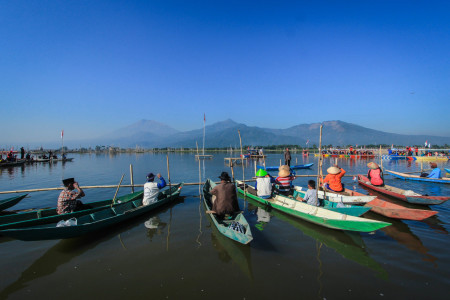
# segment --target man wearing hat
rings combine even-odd
[[[323,185],[326,188],[332,191],[337,192],[341,192],[345,190],[344,186],[341,182],[342,177],[343,177],[346,172],[345,170],[341,168],[337,165],[330,167],[327,170],[328,173],[324,180]]]
[[[160,179],[161,183],[158,183],[154,182],[155,175],[153,173],[149,173],[146,178],[147,178],[147,182],[144,185],[144,190],[143,205],[148,205],[157,201],[158,193],[159,195],[159,190],[165,187],[166,183],[164,179],[159,172],[156,176]]]
[[[83,205],[82,201],[76,200],[86,195],[80,187],[79,188],[78,182],[75,182],[74,178],[69,178],[62,180],[62,181],[65,188],[60,194],[58,198],[57,209],[57,214],[61,214],[70,213],[82,209]]]
[[[290,168],[288,165],[283,165],[279,167],[279,171],[278,176],[275,180],[275,181],[278,185],[277,190],[278,193],[284,195],[289,196],[291,193],[292,182],[295,178],[295,177],[291,175]]]
[[[219,178],[221,179],[221,183],[219,184],[209,192],[216,197],[215,201],[213,202],[212,211],[219,216],[223,218],[227,214],[232,214],[236,212],[240,211],[237,196],[235,185],[231,182],[231,178],[227,172],[222,172]]]
[[[375,186],[384,186],[383,174],[381,169],[380,169],[379,165],[374,162],[371,162],[367,164],[367,166],[369,169],[367,176],[367,177],[370,181],[371,184]]]
[[[290,167],[291,156],[290,152],[288,148],[287,147],[284,153],[285,162],[285,166],[286,165]]]

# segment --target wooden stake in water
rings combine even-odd
[[[238,131],[240,142],[240,148],[241,154],[241,158],[243,158],[243,154],[242,143],[240,131],[239,129]]]
[[[323,125],[320,125],[320,129],[319,146],[319,154],[318,171],[316,187],[316,196],[318,200],[318,193],[320,185],[320,178],[322,171],[322,167],[323,157],[321,153],[322,139],[322,131]],[[325,189],[324,190],[325,192]]]
[[[380,154],[380,168],[383,172],[383,168],[382,153],[382,147],[380,144],[379,156]]]
[[[233,160],[230,160],[230,166],[232,175],[232,179],[234,183],[235,181],[234,173],[233,164]]]
[[[168,153],[166,154],[167,158],[167,170],[168,176],[169,186],[169,190],[171,186],[170,174],[170,170],[169,159]]]
[[[133,167],[131,163],[130,165],[130,182],[132,187],[131,188],[132,193],[134,193],[134,180],[133,171]]]
[[[123,174],[120,181],[115,193],[112,203],[112,205],[116,203],[115,202],[120,186],[124,177],[124,174]]]

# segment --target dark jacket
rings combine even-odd
[[[236,189],[234,184],[230,182],[226,182],[218,185],[209,192],[217,197],[216,198],[212,206],[212,210],[216,212],[219,215],[231,214],[240,210],[238,202],[237,197]]]

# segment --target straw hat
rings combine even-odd
[[[367,164],[367,167],[371,169],[378,169],[379,167],[379,165],[378,164],[374,162],[371,162]]]
[[[290,167],[286,165],[283,165],[279,167],[279,171],[278,176],[281,177],[286,177],[290,175]]]
[[[339,168],[332,166],[333,167],[329,167],[327,170],[327,171],[329,174],[333,174],[333,175],[337,174],[341,172]]]

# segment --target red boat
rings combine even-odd
[[[390,202],[375,198],[375,199],[365,204],[366,207],[371,207],[371,211],[390,218],[402,219],[413,220],[422,220],[430,217],[438,213],[438,212],[430,210],[414,209],[404,207]],[[352,190],[352,194],[356,196],[359,195],[365,195],[363,194]],[[358,176],[365,177],[360,175]]]
[[[369,179],[362,175],[358,175],[358,183],[368,188],[383,194],[414,204],[429,205],[436,204],[440,204],[450,199],[450,197],[442,196],[428,196],[419,194],[409,190],[405,190],[395,187],[384,185],[383,187],[379,186],[375,186],[371,184]]]

